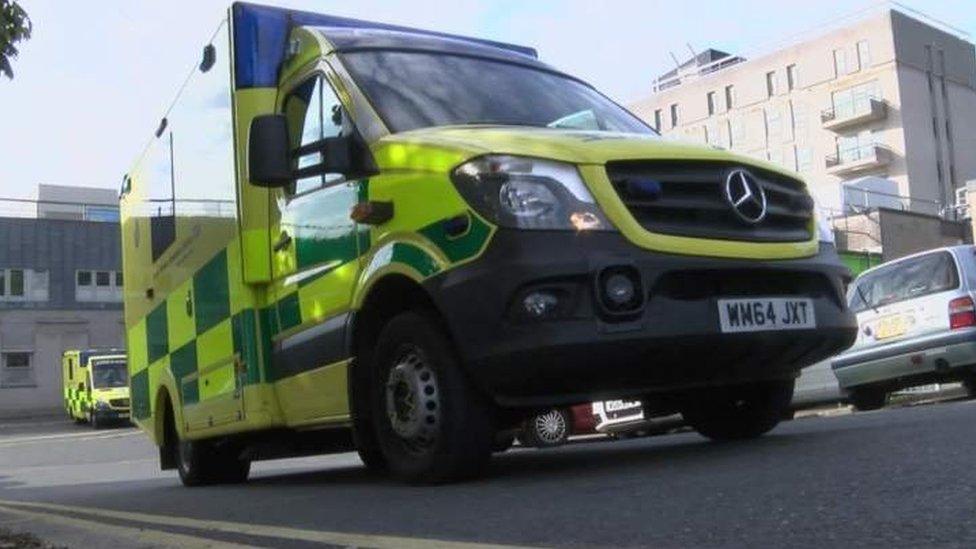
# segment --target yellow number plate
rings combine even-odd
[[[908,326],[908,320],[906,316],[902,315],[896,315],[881,319],[876,326],[875,335],[876,339],[880,340],[900,336],[906,333]]]

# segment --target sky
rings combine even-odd
[[[95,0],[84,2],[64,0],[19,0],[35,24],[32,38],[21,46],[21,54],[14,62],[15,79],[0,78],[0,197],[33,198],[39,183],[117,188],[123,175],[149,138],[189,69],[199,62],[200,50],[226,12],[227,0]],[[535,46],[544,62],[584,79],[623,104],[648,94],[653,77],[675,67],[671,54],[682,60],[708,47],[747,55],[789,41],[792,37],[846,14],[876,6],[879,2],[850,0],[703,0],[689,1],[627,0],[520,0],[400,0],[261,0],[265,3]],[[976,5],[973,0],[908,0],[904,4],[976,36]]]

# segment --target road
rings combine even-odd
[[[353,454],[259,463],[247,485],[185,489],[172,474],[158,471],[153,447],[133,429],[90,432],[84,428],[55,423],[36,430],[0,429],[0,526],[29,528],[45,539],[75,547],[236,546],[310,547],[321,546],[429,547],[445,542],[540,546],[961,546],[976,547],[976,403],[963,401],[786,422],[765,438],[743,443],[713,444],[692,433],[614,442],[584,442],[553,450],[516,449],[494,459],[490,479],[440,487],[405,486],[367,474]]]

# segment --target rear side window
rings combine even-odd
[[[852,285],[848,296],[851,309],[855,312],[949,290],[959,287],[959,279],[955,262],[949,252],[940,252],[903,261],[883,267],[860,278]]]

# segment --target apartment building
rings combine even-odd
[[[64,350],[95,347],[124,347],[120,230],[116,192],[108,190],[47,186],[38,191],[43,200],[31,201],[0,199],[0,417],[58,413],[62,406],[61,377],[61,356]]]
[[[710,48],[653,82],[653,95],[628,107],[668,137],[705,143],[763,159],[800,173],[822,207],[849,212],[875,207],[903,209],[935,215],[951,214],[966,181],[976,178],[976,52],[964,35],[942,24],[909,16],[896,9],[878,9],[815,32],[789,46],[748,59]]]

